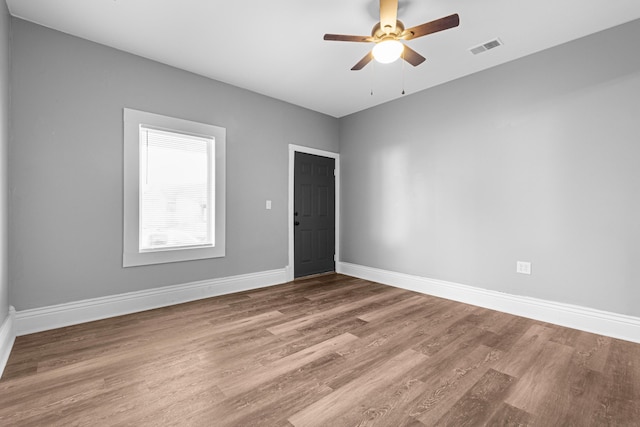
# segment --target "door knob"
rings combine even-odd
[[[299,221],[295,221],[294,224],[294,226],[299,226],[300,224],[300,222]]]

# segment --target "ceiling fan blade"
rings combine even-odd
[[[370,51],[355,65],[350,69],[353,70],[360,70],[370,62],[373,60],[373,56],[371,51]]]
[[[402,37],[406,40],[410,40],[416,38],[455,27],[459,25],[459,14],[453,14],[448,16],[426,23],[407,29],[405,31]]]
[[[331,34],[324,34],[324,40],[332,41],[336,41],[359,42],[371,42],[373,41],[372,37],[368,36],[349,35]]]
[[[398,8],[398,0],[380,0],[380,25],[383,31],[384,31],[388,34],[391,33],[395,33],[396,29],[397,14]]]
[[[414,50],[405,45],[404,47],[403,56],[402,54],[403,59],[415,67],[419,65],[427,59]]]

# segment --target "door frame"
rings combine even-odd
[[[289,153],[288,206],[288,265],[286,269],[287,282],[294,280],[294,203],[294,176],[295,154],[297,152],[305,153],[335,159],[335,264],[337,270],[337,265],[340,259],[339,251],[340,245],[340,218],[339,214],[340,210],[340,157],[339,153],[322,150],[293,144],[289,144]]]

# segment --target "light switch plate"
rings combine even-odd
[[[266,209],[269,210],[272,208],[272,201],[270,200],[266,200]]]

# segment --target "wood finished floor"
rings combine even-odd
[[[18,337],[0,383],[0,426],[128,425],[133,426],[446,426],[640,426],[640,345],[543,323],[336,274],[332,274],[273,287],[214,298],[26,336]]]

